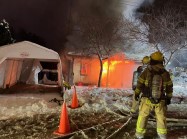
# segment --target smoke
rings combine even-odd
[[[118,16],[122,13],[123,10],[121,6],[119,5],[121,4],[120,1],[110,0],[75,0],[72,5],[71,14],[73,26],[72,28],[73,28],[72,32],[67,36],[68,41],[66,44],[66,48],[70,49],[67,51],[72,51],[77,47],[81,48],[83,45],[80,40],[81,40],[80,36],[79,36],[80,34],[76,32],[74,32],[74,30],[78,29],[76,28],[80,22],[86,22],[92,19],[95,19],[99,21],[100,24],[105,23],[105,19],[110,18],[110,19],[114,17],[114,18]],[[110,28],[108,31],[110,32]]]
[[[72,6],[72,20],[75,21],[82,16],[86,16],[83,18],[81,18],[81,22],[82,20],[86,20],[85,17],[90,18],[94,17],[95,18],[106,19],[102,17],[114,17],[114,18],[120,15],[122,15],[131,21],[135,21],[139,15],[140,14],[136,11],[142,6],[148,6],[153,3],[154,0],[117,0],[119,1],[113,0],[75,0]],[[84,45],[80,43],[81,38],[79,38],[80,36],[74,32],[73,32],[67,37],[68,41],[66,44],[66,48],[69,48],[69,51],[73,51],[76,47],[82,48],[80,47],[84,46]],[[134,50],[128,50],[132,52],[128,52],[130,53],[134,53]],[[134,45],[138,45],[140,44],[136,44]],[[140,22],[142,21],[137,21]]]
[[[102,16],[111,15],[109,16],[114,16],[117,14],[121,13],[125,16],[128,17],[135,16],[136,14],[136,10],[141,6],[147,6],[151,5],[154,1],[155,0],[117,0],[119,1],[113,0],[77,0],[75,1],[74,2],[74,11],[75,13],[79,13],[96,14]]]
[[[137,9],[141,7],[142,6],[149,6],[155,1],[153,0],[122,0],[123,8],[123,15],[128,19],[132,21],[133,19],[134,21],[136,17],[139,16],[139,12],[138,14]]]
[[[154,0],[124,0],[122,1],[123,5],[123,14],[125,18],[131,22],[142,32],[144,32],[144,34],[148,34],[148,26],[147,26],[144,24],[142,24],[141,18],[143,15],[143,13],[141,13],[137,10],[142,7],[146,7],[149,6],[153,4]],[[131,46],[126,48],[127,51],[125,53],[128,57],[133,59],[140,60],[144,57],[142,56],[148,55],[154,51],[152,47],[148,47],[151,45],[149,44],[143,44],[142,42],[136,41],[132,41],[127,45]],[[139,37],[143,40],[148,40],[147,36],[139,34]],[[146,52],[145,50],[146,48]]]
[[[123,0],[124,9],[123,14],[126,18],[131,20],[135,18],[134,17],[136,16],[136,11],[144,1],[145,0]]]
[[[72,13],[73,17],[76,18],[78,16],[87,14],[88,15],[92,16],[92,15],[96,16],[100,18],[107,16],[115,16],[120,13],[121,13],[122,9],[120,7],[120,3],[119,1],[111,0],[77,0],[75,1],[74,1]]]
[[[77,0],[73,2],[75,3],[74,4],[73,9],[74,9],[73,13],[75,16],[79,14],[79,15],[83,13],[90,14],[100,15],[101,17],[104,16],[116,16],[116,14],[122,14],[127,18],[131,18],[137,15],[137,9],[141,7],[142,6],[147,6],[151,5],[154,1],[155,0],[117,0],[119,1],[111,0]]]
[[[77,21],[77,18],[79,18],[82,16],[84,16],[83,21],[86,16],[88,17],[86,18],[98,17],[96,18],[104,19],[104,17],[114,17],[118,16],[122,14],[123,15],[128,19],[132,21],[133,20],[135,20],[138,15],[139,17],[139,13],[136,10],[142,6],[148,6],[154,2],[154,0],[117,0],[119,1],[113,0],[74,0],[72,3],[71,11],[72,21],[75,22]],[[77,44],[80,49],[83,45],[80,41],[81,39],[78,35],[73,32],[67,36],[68,43],[67,41],[66,46],[73,49],[75,48],[71,45]]]
[[[74,20],[82,14],[95,15],[100,17],[111,16],[109,17],[116,16],[119,14],[123,14],[127,16],[134,15],[134,11],[136,11],[136,9],[147,1],[151,3],[152,0],[93,0],[48,0],[50,1],[42,0],[29,0],[31,1],[19,0],[15,1],[9,0],[2,0],[0,3],[0,19],[5,19],[10,25],[13,29],[14,37],[17,41],[22,40],[24,35],[23,32],[30,33],[42,39],[45,44],[47,44],[43,46],[59,51],[63,49],[64,45],[67,41],[67,35],[68,37],[70,32],[69,29],[70,17],[72,14]]]

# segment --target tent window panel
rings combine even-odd
[[[81,67],[80,72],[81,75],[86,76],[88,75],[90,69],[90,65],[87,63],[81,63]]]

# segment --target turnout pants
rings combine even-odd
[[[138,112],[139,104],[139,99],[137,102],[135,99],[135,93],[133,93],[133,97],[131,110],[129,110],[133,113],[137,113]]]
[[[148,98],[142,96],[141,101],[139,108],[139,114],[136,127],[136,136],[144,137],[144,135],[146,132],[146,126],[148,121],[149,115],[152,110],[154,110],[156,118],[157,128],[157,132],[159,136],[165,136],[165,138],[167,133],[166,116],[166,109],[165,100],[161,100],[158,104],[152,104]]]

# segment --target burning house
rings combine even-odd
[[[133,71],[135,71],[138,66],[141,65],[140,61],[137,61],[129,59],[122,53],[119,53],[114,55],[107,59],[103,60],[103,68],[101,82],[101,87],[118,88],[131,88],[132,84]],[[93,56],[92,57],[80,56],[82,55],[69,54],[68,57],[69,60],[66,63],[66,69],[63,71],[67,74],[62,74],[66,76],[65,78],[70,84],[92,86],[97,86],[98,80],[99,79],[100,65],[98,58]],[[61,62],[64,63],[65,63],[65,62]]]

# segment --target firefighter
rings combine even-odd
[[[68,90],[71,89],[71,85],[67,82],[63,80],[63,85],[66,91],[67,88]]]
[[[143,66],[143,71],[145,69],[150,62],[150,57],[149,56],[145,56],[142,60]]]
[[[136,138],[140,139],[144,138],[144,134],[146,133],[146,125],[148,121],[149,115],[151,111],[154,111],[156,116],[157,126],[157,132],[158,136],[162,139],[166,139],[167,135],[166,114],[167,105],[169,105],[171,101],[173,90],[173,85],[169,72],[165,70],[164,65],[164,58],[162,53],[158,51],[153,53],[150,56],[150,63],[149,65],[143,72],[139,77],[137,86],[134,92],[135,94],[135,100],[138,100],[140,96],[141,91],[142,93],[141,98],[141,102],[139,108],[139,113],[137,122],[136,127],[136,135],[135,133]],[[160,98],[156,101],[152,101],[152,98],[153,86],[150,86],[153,73],[157,74],[155,75],[160,75],[162,80],[162,88]]]
[[[145,56],[142,60],[142,64],[144,65],[138,67],[137,69],[133,74],[132,89],[135,90],[136,88],[138,78],[143,71],[147,66],[149,64],[150,60],[149,56]],[[132,106],[130,110],[130,115],[135,116],[137,116],[138,112],[139,100],[137,101],[133,98],[135,98],[133,93],[133,97]]]

